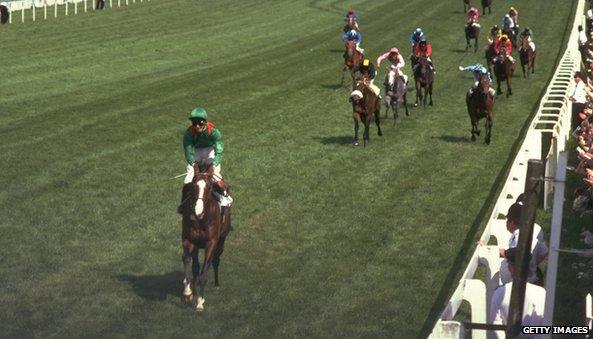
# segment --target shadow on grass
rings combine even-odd
[[[442,135],[438,137],[430,137],[433,139],[439,139],[446,142],[455,143],[466,142],[464,143],[470,142],[470,139],[467,137],[458,136],[448,135]]]
[[[119,280],[130,284],[136,294],[141,297],[148,300],[156,300],[161,301],[166,299],[168,295],[176,296],[176,297],[180,296],[182,286],[181,285],[181,279],[184,277],[182,272],[175,271],[159,275],[153,275],[137,276],[128,274],[118,275],[117,277]]]
[[[457,49],[450,49],[451,52],[456,53],[460,53],[458,54],[465,53],[466,53],[466,50],[464,49],[459,48]]]
[[[330,136],[326,137],[315,137],[312,139],[319,141],[323,144],[325,145],[334,144],[345,145],[349,145],[353,142],[353,137],[351,136]]]
[[[343,87],[339,85],[341,84],[322,84],[320,85],[322,88],[329,89],[337,90],[341,88]]]

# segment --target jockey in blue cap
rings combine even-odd
[[[425,38],[426,40],[426,36],[422,29],[423,28],[416,28],[416,30],[410,35],[409,40],[412,46],[412,49],[420,42],[422,38]]]
[[[473,89],[477,88],[477,87],[482,76],[486,75],[488,76],[489,84],[493,83],[492,82],[492,79],[490,74],[488,71],[488,69],[479,63],[465,67],[459,66],[459,70],[462,71],[471,71],[474,79],[473,78],[474,82],[473,85],[470,90],[470,94],[472,93]],[[489,89],[490,93],[494,96],[496,92],[493,88],[489,87]]]
[[[362,39],[362,34],[358,31],[353,29],[344,34],[341,39],[343,42],[350,41],[355,41],[356,43],[356,48],[360,53],[364,53],[363,49],[359,47],[359,45]]]

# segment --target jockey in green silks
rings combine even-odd
[[[213,123],[208,121],[207,111],[204,108],[198,107],[191,111],[189,118],[192,125],[188,127],[183,136],[183,146],[185,157],[187,164],[186,169],[187,173],[183,184],[191,183],[194,176],[194,170],[193,165],[195,161],[199,164],[204,163],[213,165],[213,174],[212,179],[214,186],[222,193],[218,196],[221,207],[230,207],[232,200],[229,194],[227,187],[222,178],[220,165],[224,148],[220,131]]]

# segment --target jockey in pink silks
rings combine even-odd
[[[409,78],[401,71],[401,68],[405,66],[405,62],[404,59],[397,48],[393,47],[387,52],[381,55],[377,58],[376,63],[377,67],[379,67],[382,61],[387,59],[390,63],[387,69],[388,72],[386,82],[393,86],[395,79],[396,75],[404,77],[403,78],[406,84]]]

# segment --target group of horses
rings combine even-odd
[[[471,140],[475,141],[480,134],[478,127],[478,121],[484,117],[486,120],[486,134],[485,141],[488,145],[491,140],[491,132],[493,121],[492,117],[494,104],[494,96],[488,91],[489,87],[488,75],[484,75],[480,80],[476,89],[471,94],[468,92],[466,98],[466,103],[472,126],[471,133]],[[501,87],[501,82],[506,82],[507,88],[506,97],[512,96],[512,79],[514,72],[514,66],[507,55],[506,46],[500,46],[497,54],[495,51],[494,42],[485,49],[485,56],[489,73],[494,75],[496,79],[496,91],[497,95],[503,94]],[[536,53],[531,46],[528,37],[524,36],[520,41],[519,57],[524,78],[528,78],[535,72],[534,67]],[[476,25],[467,25],[465,29],[466,41],[466,52],[470,45],[470,39],[474,39],[474,52],[477,51],[477,45],[479,34],[479,27]],[[513,48],[518,47],[517,41],[518,31],[514,29],[503,27],[502,34],[507,35],[511,42]],[[464,0],[464,8],[470,1]],[[482,1],[483,6],[485,1]]]
[[[383,135],[380,126],[380,111],[381,107],[380,98],[369,87],[370,75],[359,71],[358,67],[365,58],[364,54],[356,49],[356,43],[348,40],[345,44],[344,62],[341,75],[340,87],[344,87],[344,74],[348,69],[353,80],[352,90],[359,90],[363,94],[362,98],[352,99],[354,127],[354,138],[353,145],[359,146],[358,132],[360,123],[364,124],[363,143],[365,147],[370,141],[369,129],[373,119],[378,129],[378,136]],[[416,92],[416,100],[414,106],[418,106],[421,101],[423,106],[433,105],[432,92],[435,73],[426,56],[412,57],[413,72]],[[389,116],[390,109],[393,114],[393,123],[395,124],[399,116],[399,110],[403,107],[407,116],[409,112],[407,101],[407,84],[403,76],[395,74],[394,78],[390,80],[386,78],[384,84],[385,99],[384,103],[386,110],[385,116]]]

